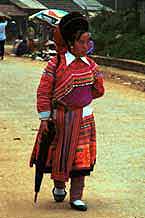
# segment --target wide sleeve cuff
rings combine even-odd
[[[51,112],[49,111],[45,111],[47,112],[42,112],[38,113],[39,115],[39,119],[42,120],[48,120],[50,116]]]

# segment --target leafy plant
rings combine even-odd
[[[120,58],[134,59],[136,60],[145,61],[145,54],[144,50],[145,46],[145,36],[141,31],[139,28],[138,21],[138,15],[135,10],[126,10],[128,11],[119,12],[111,14],[112,13],[105,12],[101,13],[90,19],[90,26],[91,26],[90,30],[92,33],[92,38],[94,39],[95,45],[95,54],[108,56]]]

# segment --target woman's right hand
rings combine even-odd
[[[42,133],[49,132],[48,125],[48,120],[41,120],[41,129]]]

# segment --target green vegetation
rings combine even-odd
[[[94,39],[95,43],[95,54],[100,55],[120,58],[131,59],[142,61],[145,61],[145,32],[141,31],[139,27],[139,17],[136,11],[132,9],[132,11],[119,12],[115,13],[112,14],[107,12],[103,12],[98,15],[97,15],[90,20],[91,27],[90,31],[92,32],[92,38]]]

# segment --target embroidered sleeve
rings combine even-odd
[[[93,98],[97,98],[102,96],[103,95],[105,90],[104,91],[104,86],[103,75],[99,70],[99,68],[97,64],[96,63],[93,71],[94,77],[94,81],[92,91]]]
[[[56,57],[54,57],[50,60],[49,60],[47,65],[43,72],[42,76],[41,77],[39,85],[37,91],[37,110],[39,114],[39,118],[42,120],[48,119],[50,115],[51,109],[52,92],[53,87],[54,83],[54,75],[56,68]]]

